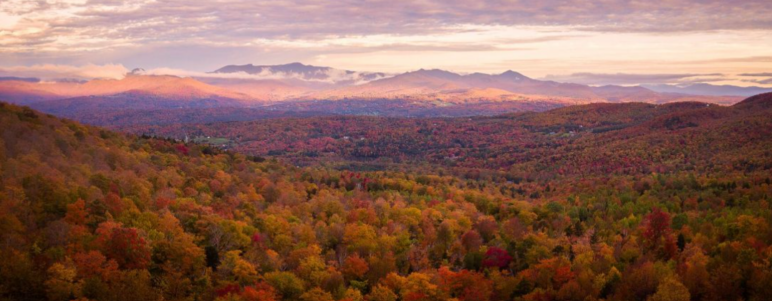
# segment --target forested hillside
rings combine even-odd
[[[621,104],[596,104],[566,107],[544,112],[521,113],[488,117],[456,118],[394,118],[351,116],[300,118],[283,118],[241,122],[158,125],[132,125],[115,127],[132,133],[183,139],[185,135],[223,138],[229,141],[227,147],[246,154],[273,157],[301,165],[336,162],[346,166],[353,162],[363,163],[380,168],[419,166],[425,169],[437,166],[466,173],[489,170],[505,173],[512,179],[549,179],[564,177],[616,174],[621,175],[679,172],[740,171],[772,170],[772,108],[751,105],[755,102],[772,103],[772,94],[765,94],[730,107],[695,103],[680,103],[657,105],[639,103]]]
[[[448,119],[424,120],[357,119],[376,127],[389,123],[397,130],[418,122],[423,127],[391,131],[372,151],[399,139],[406,155],[438,163],[456,155],[458,167],[485,167],[488,172],[460,177],[438,172],[392,171],[356,172],[319,167],[295,167],[277,161],[174,140],[140,138],[55,118],[26,108],[0,103],[0,284],[0,300],[379,300],[766,300],[772,293],[772,222],[770,170],[770,100],[763,95],[726,109],[702,104],[572,107],[550,112],[461,121]],[[455,149],[434,155],[443,143],[492,147],[490,152],[468,155]],[[347,140],[369,141],[378,139],[363,132]],[[355,123],[332,118],[321,121],[352,127]],[[265,132],[291,139],[293,130]],[[411,154],[412,147],[427,147],[431,152]],[[238,135],[267,135],[253,128]],[[485,140],[518,141],[515,146]]]

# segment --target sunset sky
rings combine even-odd
[[[361,71],[403,72],[423,68],[437,68],[460,72],[498,73],[511,69],[532,77],[589,84],[696,83],[772,86],[772,5],[769,0],[750,0],[580,1],[456,1],[336,0],[296,1],[206,0],[1,0],[0,5],[0,76],[117,77],[135,67],[150,69],[163,68],[171,73],[211,71],[228,64],[280,64],[295,62]]]

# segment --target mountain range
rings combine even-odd
[[[487,115],[506,112],[536,111],[574,104],[640,102],[657,104],[686,101],[696,101],[726,105],[734,104],[750,93],[763,92],[764,88],[746,88],[712,85],[633,87],[608,85],[598,87],[586,85],[534,79],[512,70],[497,74],[460,74],[438,69],[420,70],[398,74],[354,71],[292,63],[272,66],[231,65],[220,68],[203,76],[189,77],[149,74],[141,69],[136,69],[121,79],[95,79],[88,81],[45,81],[32,78],[5,77],[0,80],[0,100],[26,105],[47,112],[83,120],[80,114],[109,113],[130,110],[217,108],[247,107],[268,110],[315,112],[326,114],[353,114],[405,116],[450,116]]]
[[[510,70],[500,74],[489,74],[477,73],[463,75],[441,70],[425,70],[421,69],[380,80],[373,81],[360,85],[350,86],[313,93],[309,97],[316,99],[395,99],[438,100],[453,103],[517,101],[540,101],[549,100],[570,104],[600,102],[634,102],[665,103],[679,101],[701,101],[720,104],[731,104],[741,100],[741,97],[704,96],[675,93],[661,93],[642,87],[607,86],[595,87],[578,84],[536,80]]]

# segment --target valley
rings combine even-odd
[[[642,103],[577,105],[540,112],[457,118],[413,118],[350,116],[273,117],[269,119],[200,124],[192,123],[112,125],[132,135],[62,119],[26,108],[0,102],[0,256],[0,294],[8,299],[66,299],[72,296],[97,300],[384,300],[624,300],[665,297],[671,288],[702,300],[719,300],[745,294],[752,300],[763,300],[772,277],[766,256],[772,249],[772,233],[769,228],[772,160],[772,95],[763,93],[728,107],[695,102],[655,105]]]

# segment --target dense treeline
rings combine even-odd
[[[772,238],[770,201],[772,185],[763,146],[770,141],[756,130],[732,134],[739,144],[730,161],[722,161],[730,146],[694,149],[693,169],[600,174],[569,173],[552,179],[530,176],[513,180],[511,170],[484,173],[486,177],[456,177],[451,175],[393,171],[354,172],[315,167],[297,168],[279,162],[172,140],[138,138],[61,120],[24,108],[0,103],[0,290],[0,297],[11,300],[422,300],[766,300],[772,292]],[[546,176],[557,167],[534,164],[526,173]],[[689,132],[696,139],[710,140],[708,132]],[[660,153],[656,145],[640,152]],[[710,169],[700,160],[714,160]],[[718,148],[718,156],[703,153]],[[745,161],[759,167],[730,163]],[[636,119],[633,109],[625,118]],[[613,146],[612,136],[605,144]]]

